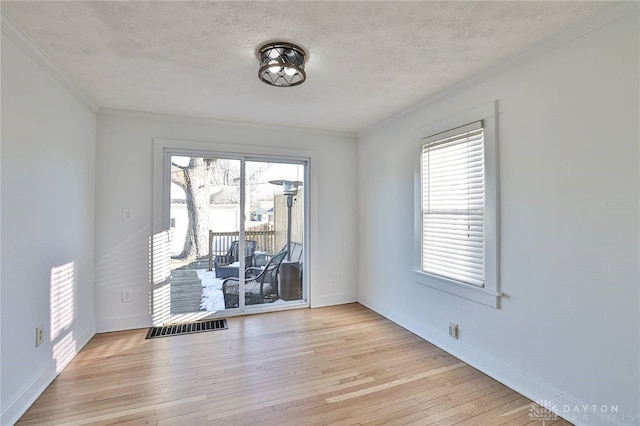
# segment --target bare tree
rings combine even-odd
[[[215,162],[213,171],[212,172],[212,182],[218,186],[230,186],[233,179],[232,172],[231,161],[226,159],[220,159]]]
[[[190,157],[187,165],[182,165],[173,161],[171,165],[171,181],[183,189],[185,193],[188,218],[188,226],[182,253],[176,257],[182,259],[191,260],[206,256],[208,252],[208,234],[210,227],[209,217],[210,211],[210,190],[212,186],[223,187],[235,186],[239,185],[239,169],[236,161],[223,159],[209,159],[198,157]],[[260,175],[272,165],[265,163],[256,168],[253,172],[247,175],[247,190],[249,194],[255,191]]]
[[[217,165],[217,160],[197,157],[191,157],[187,166],[183,166],[173,162],[171,166],[171,181],[184,190],[185,194],[189,223],[182,253],[177,258],[192,260],[207,255],[208,251],[209,214],[210,204],[210,189],[213,173]]]

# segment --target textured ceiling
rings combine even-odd
[[[603,11],[611,3],[554,1],[549,2],[377,1],[222,2],[160,1],[144,2],[2,1],[2,9],[99,107],[154,112],[321,129],[359,131],[414,105],[483,71],[562,31]],[[257,79],[256,49],[263,42],[276,39],[294,42],[308,50],[307,80],[303,85],[291,88],[270,87]]]

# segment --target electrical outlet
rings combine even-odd
[[[338,272],[334,272],[332,276],[332,282],[337,283],[339,280],[339,274]]]
[[[44,343],[44,327],[45,326],[41,325],[36,328],[36,347],[37,347]]]
[[[133,301],[133,294],[131,290],[129,289],[125,289],[121,291],[123,292],[122,293],[121,297],[122,303],[129,303]]]
[[[458,324],[451,322],[450,321],[449,328],[449,336],[455,339],[458,339],[459,333],[459,331]]]

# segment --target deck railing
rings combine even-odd
[[[231,244],[235,240],[239,240],[239,232],[214,232],[210,230],[209,233],[209,270],[213,270],[213,260],[215,256],[226,254]],[[245,240],[253,240],[257,242],[256,250],[268,253],[275,253],[275,230],[257,231],[247,230],[245,233]]]

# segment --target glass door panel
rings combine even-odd
[[[225,279],[229,278],[227,286],[234,289],[238,299],[240,270],[245,266],[243,260],[239,254],[246,247],[240,247],[241,214],[240,209],[240,160],[181,156],[171,156],[170,224],[171,234],[171,314],[182,314],[200,311],[222,311],[233,305],[233,301],[225,300],[222,289]]]
[[[257,244],[253,267],[247,271],[245,291],[245,304],[250,308],[255,305],[278,304],[304,300],[303,291],[303,262],[305,226],[304,180],[305,172],[303,164],[293,164],[259,161],[247,161],[245,169],[245,207],[246,213],[245,231],[247,240],[254,240]]]

